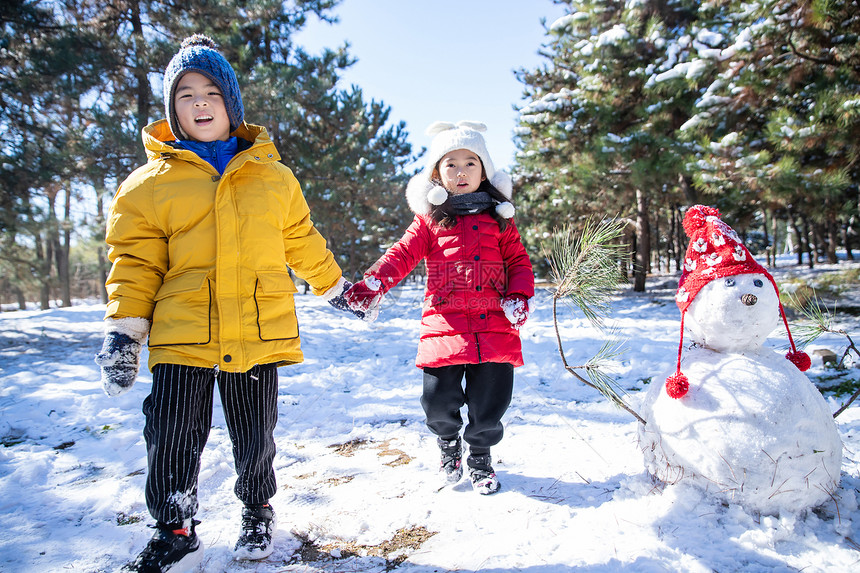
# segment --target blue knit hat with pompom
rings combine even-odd
[[[237,79],[233,68],[217,50],[215,42],[207,36],[200,34],[195,34],[183,40],[180,49],[173,57],[166,68],[163,81],[163,93],[166,114],[172,133],[178,138],[188,138],[182,131],[175,112],[174,97],[176,87],[181,77],[187,72],[196,72],[204,75],[214,82],[222,93],[226,110],[230,123],[230,132],[238,128],[244,122],[244,109]]]

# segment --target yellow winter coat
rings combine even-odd
[[[149,367],[162,363],[218,368],[230,372],[245,372],[257,364],[301,362],[302,356],[293,296],[296,291],[287,267],[311,285],[315,294],[321,294],[336,285],[342,273],[311,220],[308,206],[292,171],[279,162],[280,156],[263,127],[244,124],[233,134],[254,144],[236,155],[227,166],[223,175],[193,152],[168,146],[173,137],[165,120],[148,125],[142,133],[149,162],[132,173],[119,187],[110,209],[107,224],[107,240],[112,268],[106,284],[109,300],[106,318],[141,317],[151,320]]]

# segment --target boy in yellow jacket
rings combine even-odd
[[[234,452],[237,475],[235,494],[244,504],[241,533],[234,549],[238,559],[262,559],[271,554],[275,515],[268,501],[276,492],[273,433],[277,420],[278,366],[302,361],[289,267],[335,307],[345,309],[341,295],[349,285],[311,220],[308,205],[291,170],[279,162],[280,157],[264,128],[244,123],[244,110],[235,73],[208,37],[196,35],[186,39],[165,70],[164,91],[167,118],[147,126],[142,133],[148,160],[120,185],[108,214],[107,239],[112,266],[107,283],[106,342],[97,357],[106,393],[116,396],[130,389],[138,373],[140,347],[148,340],[152,388],[143,405],[148,462],[146,505],[157,522],[155,535],[141,554],[123,570],[136,572],[189,571],[202,560],[203,548],[195,532],[200,458],[210,430],[214,388],[217,384]]]

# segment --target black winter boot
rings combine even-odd
[[[243,508],[242,517],[242,529],[234,549],[235,559],[258,560],[268,557],[273,551],[272,537],[277,525],[276,515],[269,503],[259,505],[247,505]]]
[[[488,453],[480,455],[470,455],[467,459],[467,464],[469,468],[470,477],[473,487],[479,494],[486,495],[496,493],[500,488],[500,484],[492,467],[491,462],[491,455]]]
[[[198,521],[189,519],[180,524],[169,525],[160,522],[155,526],[156,532],[144,549],[135,560],[122,568],[121,572],[148,573],[180,573],[191,571],[203,560],[203,546],[196,534],[194,528]]]
[[[437,438],[437,443],[441,452],[441,460],[440,469],[445,475],[446,481],[451,484],[459,482],[462,477],[462,469],[461,465],[462,451],[462,444],[460,436],[450,440],[445,440],[441,438]]]

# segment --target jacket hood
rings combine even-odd
[[[158,159],[163,153],[175,154],[179,151],[169,143],[176,140],[167,120],[163,118],[148,125],[142,130],[142,138],[148,160]],[[265,128],[257,125],[244,123],[230,135],[252,142],[252,148],[259,146],[267,146],[267,149],[255,149],[254,153],[265,153],[266,158],[277,161],[281,159]]]

